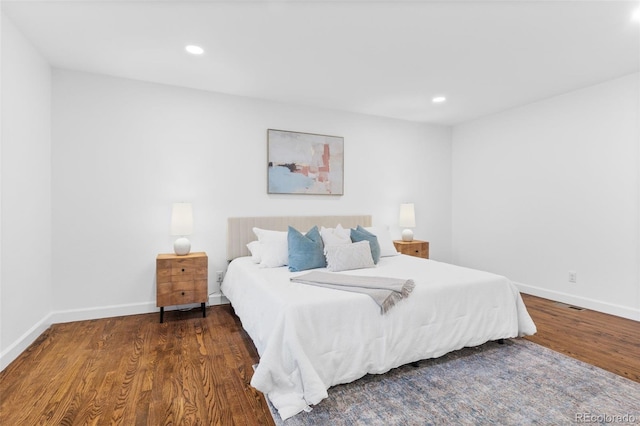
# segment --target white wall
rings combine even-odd
[[[640,320],[639,185],[639,74],[633,74],[622,78],[454,127],[452,136],[453,202],[453,258],[455,263],[503,274],[518,282],[524,292]],[[567,282],[569,270],[577,272],[577,284]]]
[[[448,261],[451,256],[451,165],[450,128],[288,105],[71,71],[53,71],[53,265],[54,301],[57,321],[126,313],[155,311],[155,255],[172,251],[172,238],[169,234],[170,205],[176,201],[193,201],[195,224],[191,251],[206,251],[209,256],[209,293],[219,292],[213,271],[225,269],[226,218],[232,216],[372,213],[375,224],[391,225],[392,235],[399,236],[397,217],[400,202],[415,201],[417,212],[416,238],[429,239],[433,258]],[[268,128],[345,136],[345,196],[267,195],[266,190],[266,133]]]
[[[51,241],[51,69],[45,60],[6,17],[2,15],[2,39],[1,112],[2,116],[1,143],[1,217],[0,346],[0,371],[29,345],[49,324],[49,316],[52,310]]]

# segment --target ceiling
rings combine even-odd
[[[639,1],[479,1],[292,1],[119,1],[2,1],[2,11],[56,68],[96,73],[262,99],[423,122],[452,125],[640,71],[640,24],[630,19]],[[184,51],[185,44],[198,44],[206,50],[203,56],[193,56]],[[435,104],[430,100],[439,94],[448,97],[445,103]]]

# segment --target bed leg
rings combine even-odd
[[[504,345],[504,339],[500,338],[502,339],[498,339],[497,342],[497,343],[502,345],[503,343]]]

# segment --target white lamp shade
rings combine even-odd
[[[171,235],[176,236],[182,236],[191,235],[193,231],[193,212],[191,203],[173,203],[172,207],[171,226]]]
[[[400,227],[408,228],[412,228],[416,226],[415,219],[415,211],[413,203],[404,203],[400,205],[399,224]]]

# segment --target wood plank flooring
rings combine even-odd
[[[121,425],[274,425],[262,394],[249,385],[253,366],[258,360],[258,354],[229,305],[208,307],[206,318],[202,318],[200,308],[187,312],[173,311],[165,313],[165,322],[160,325],[158,314],[139,315],[52,325],[17,359],[0,374],[0,425],[114,424]]]
[[[528,340],[640,383],[640,322],[635,321],[589,310],[577,310],[570,306],[530,295],[522,294],[523,299],[528,310],[537,327],[537,333],[533,336],[526,337]]]
[[[201,318],[200,310],[167,312],[164,323],[160,325],[158,314],[138,315],[53,325],[0,374],[0,425],[66,424],[167,425],[171,424],[216,425],[274,425],[262,394],[249,385],[253,365],[259,360],[256,351],[229,304],[207,308],[207,318]],[[576,311],[537,297],[522,295],[538,329],[538,333],[529,340],[640,382],[640,323],[591,311]]]

